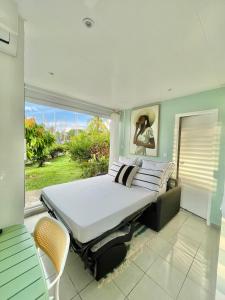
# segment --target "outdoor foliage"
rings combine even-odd
[[[103,122],[99,117],[94,117],[90,122],[86,130],[81,132],[76,136],[72,138],[72,140],[69,144],[69,150],[72,160],[83,162],[82,165],[83,173],[83,177],[89,177],[97,175],[99,173],[107,172],[109,155],[110,139],[109,130]]]
[[[102,174],[106,174],[108,171],[108,158],[104,158],[104,157],[98,160],[92,159],[86,162],[84,162],[81,164],[82,172],[82,176],[83,178],[87,178]]]
[[[56,131],[55,136],[49,131],[45,129],[43,125],[38,125],[34,119],[25,119],[27,158],[32,164],[26,166],[26,190],[30,190],[39,189],[45,186],[71,181],[80,178],[85,178],[95,176],[99,174],[106,173],[108,169],[109,152],[110,138],[108,129],[100,118],[93,118],[88,125],[87,130],[77,130],[76,132],[70,131],[70,142],[62,144],[55,142],[58,141]],[[47,160],[48,160],[44,168],[38,168]]]
[[[69,150],[72,160],[85,161],[90,160],[92,157],[98,161],[101,157],[109,158],[109,152],[110,138],[108,129],[100,118],[94,117],[90,122],[86,130],[81,132],[76,136],[72,140],[69,144]]]
[[[27,156],[28,160],[35,162],[38,162],[39,167],[43,166],[44,163],[49,153],[49,149],[55,141],[55,137],[47,130],[42,125],[38,125],[35,120],[36,119],[31,118],[29,119],[25,119],[25,130],[26,144]]]
[[[52,159],[56,158],[57,157],[61,154],[61,155],[65,154],[68,149],[68,145],[66,144],[56,144],[56,143],[52,145],[49,150],[49,153]]]
[[[72,140],[69,144],[69,152],[71,156],[72,159],[76,161],[85,161],[90,159],[91,158],[91,154],[90,150],[91,146],[91,139],[87,132],[83,131],[72,139]]]

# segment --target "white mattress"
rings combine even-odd
[[[157,194],[141,187],[133,186],[129,188],[114,182],[112,177],[108,175],[104,175],[76,181],[64,184],[56,185],[45,188],[42,191],[42,195],[44,199],[57,213],[67,224],[72,231],[75,238],[82,243],[85,243],[99,236],[103,233],[119,224],[123,220],[130,215],[143,207],[149,203],[156,200]]]

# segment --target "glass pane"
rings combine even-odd
[[[42,188],[52,185],[64,183],[101,174],[107,172],[109,155],[109,119],[96,117],[87,114],[36,104],[26,100],[25,105],[25,124],[26,146],[26,160],[25,164],[26,182],[26,199],[25,208],[28,208],[40,205],[39,199]]]

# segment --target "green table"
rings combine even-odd
[[[3,231],[0,235],[0,300],[12,299],[13,300],[29,300],[38,299],[43,300],[49,299],[48,294],[47,287],[44,275],[32,236],[28,232],[24,225],[15,225],[3,229]]]

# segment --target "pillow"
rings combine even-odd
[[[163,185],[159,188],[159,192],[158,196],[162,195],[163,194],[167,191],[167,183],[163,183]]]
[[[163,176],[162,175],[162,179],[164,183],[168,181],[169,178],[172,174],[175,168],[175,164],[172,162],[160,162],[148,160],[143,160],[142,167],[143,168],[148,169],[161,171]]]
[[[175,165],[176,166],[174,162],[170,162],[170,164],[165,173],[164,178],[166,182],[167,182],[173,173],[175,169]]]
[[[163,178],[162,180],[163,174],[161,170],[156,170],[141,168],[140,167],[133,179],[132,185],[139,186],[155,192],[159,192],[159,191],[163,185]]]
[[[131,187],[132,182],[134,177],[138,170],[138,166],[136,166],[124,165],[126,164],[122,165],[117,173],[116,177],[115,178],[115,182],[118,183],[119,183],[128,187]]]
[[[135,165],[140,166],[142,162],[141,159],[140,159],[137,157],[131,157],[119,156],[119,162],[123,164],[130,165]]]
[[[109,175],[113,177],[117,177],[116,176],[120,168],[123,164],[120,162],[116,162],[118,161],[114,162],[113,163],[110,168],[108,172],[108,176]]]

